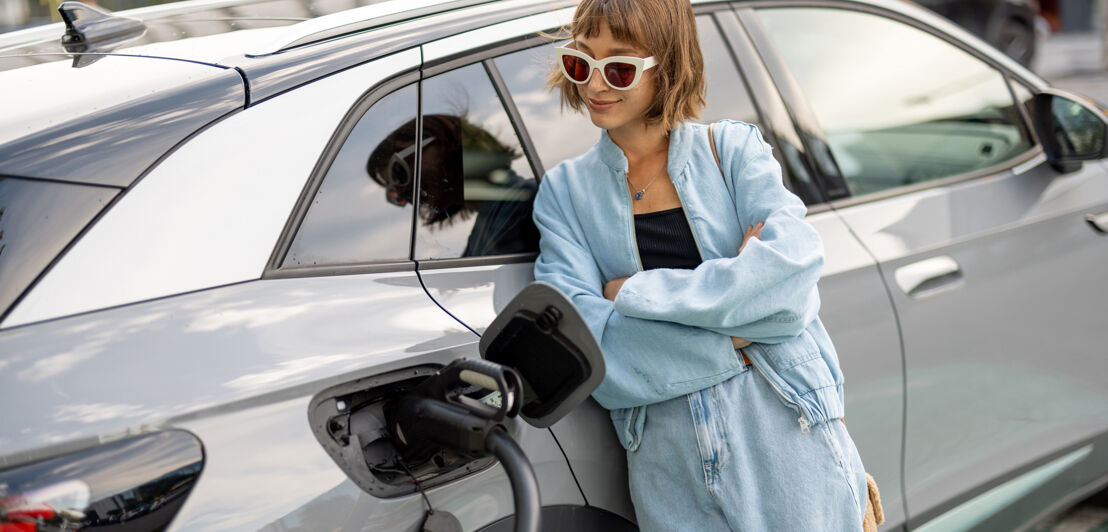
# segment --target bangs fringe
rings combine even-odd
[[[644,117],[648,124],[661,124],[668,133],[680,122],[698,118],[705,104],[704,63],[691,4],[688,0],[583,0],[576,10],[570,28],[564,28],[557,37],[564,38],[580,35],[591,38],[598,36],[605,23],[615,39],[645,50],[649,56],[655,56],[656,94]],[[560,89],[562,110],[568,107],[578,112],[584,111],[585,103],[577,91],[577,86],[563,76],[559,67],[555,65],[547,80],[548,87]],[[655,21],[671,21],[659,24]]]

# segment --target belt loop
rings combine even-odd
[[[747,356],[743,350],[744,349],[739,349],[740,354],[745,366],[751,366],[752,364]]]

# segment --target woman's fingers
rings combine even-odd
[[[734,348],[739,349],[749,346],[753,342],[740,337],[736,337],[732,336],[731,338]]]
[[[740,254],[745,247],[750,238],[760,238],[761,231],[764,226],[764,223],[760,222],[757,224],[752,226],[748,226],[744,234],[743,240],[739,250]]]

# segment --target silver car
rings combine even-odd
[[[591,147],[599,133],[585,117],[564,113],[545,87],[557,31],[573,13],[573,0],[396,0],[362,6],[344,0],[193,0],[113,14],[64,3],[68,23],[0,34],[0,528],[31,524],[43,530],[112,526],[129,529],[414,530],[432,509],[454,515],[465,530],[505,530],[514,512],[509,482],[497,461],[431,449],[417,465],[393,461],[388,401],[458,358],[477,358],[480,335],[531,278],[538,236],[530,220],[530,201],[544,170]],[[804,200],[826,247],[821,316],[835,340],[847,379],[847,424],[884,497],[885,530],[1011,530],[1029,527],[1108,485],[1108,169],[1105,113],[1080,96],[1064,93],[946,20],[905,2],[893,0],[759,0],[739,2],[694,1],[708,80],[706,122],[729,117],[757,124],[774,148],[788,186]],[[590,400],[547,429],[513,421],[509,427],[535,468],[548,530],[633,530],[624,456],[605,411]]]

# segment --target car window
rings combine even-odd
[[[0,317],[8,308],[66,246],[119,192],[117,188],[82,185],[40,180],[0,177],[0,280]]]
[[[758,10],[759,18],[808,100],[853,196],[965,173],[992,166],[1025,152],[1031,145],[1002,74],[979,59],[934,36],[913,27],[872,14],[827,8],[779,8]]]
[[[587,114],[576,112],[568,108],[562,109],[558,91],[546,88],[546,80],[554,67],[553,48],[566,42],[565,41],[522,50],[498,57],[494,61],[505,82],[538,154],[539,159],[545,169],[552,168],[562,161],[584,154],[599,139],[600,129],[593,125]]]
[[[411,237],[412,197],[414,178],[417,99],[417,87],[412,85],[392,93],[376,102],[355,125],[328,169],[292,242],[282,267],[346,264],[398,260],[408,260]]]
[[[587,114],[561,108],[561,101],[557,91],[551,91],[546,86],[547,78],[554,67],[553,48],[566,43],[563,41],[520,51],[496,58],[495,62],[523,119],[544,168],[549,169],[562,161],[586,153],[599,138],[600,130],[593,125]],[[760,124],[753,102],[741,79],[719,31],[709,15],[697,16],[698,33],[705,62],[705,72],[707,83],[707,104],[697,122],[707,123],[726,118]]]
[[[757,125],[764,135],[766,134],[745,84],[740,77],[730,53],[711,15],[703,15],[696,18],[700,45],[704,59],[707,90],[706,99],[707,103],[698,122],[709,123],[724,119],[737,120]]]
[[[538,185],[507,113],[483,65],[472,64],[425,80],[422,89],[422,150],[415,258],[434,259],[487,256],[538,251],[538,233],[531,219],[532,201]]]

